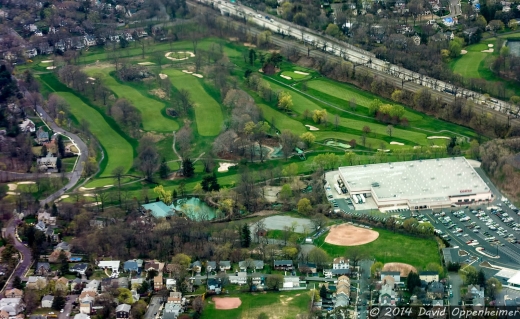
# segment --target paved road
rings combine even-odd
[[[41,118],[47,123],[54,132],[59,133],[65,136],[69,137],[72,142],[77,148],[79,151],[79,157],[73,171],[69,176],[69,181],[62,190],[61,189],[48,197],[40,201],[41,206],[53,201],[58,198],[66,192],[66,190],[73,188],[81,177],[83,171],[84,165],[87,161],[88,157],[88,148],[86,144],[76,135],[61,128],[57,126],[51,118],[40,105],[36,109],[39,115],[41,113]]]
[[[160,314],[157,313],[159,309],[162,302],[162,297],[152,297],[150,304],[145,314],[145,319],[152,319],[156,317],[156,313],[158,315]]]
[[[61,319],[68,319],[72,310],[72,303],[80,296],[78,295],[71,295],[67,296],[68,299],[64,308],[64,312],[60,313],[58,318]]]
[[[22,257],[20,262],[15,269],[13,273],[4,287],[4,289],[12,289],[12,285],[15,277],[17,276],[21,278],[27,271],[31,265],[32,261],[32,255],[30,249],[20,242],[16,236],[16,225],[20,222],[15,216],[10,221],[6,229],[6,235],[13,238],[15,248],[21,253]]]
[[[452,287],[453,296],[449,299],[450,305],[458,305],[458,304],[461,299],[460,293],[460,289],[463,283],[462,278],[455,272],[450,272],[448,276],[448,280]]]

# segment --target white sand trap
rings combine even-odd
[[[6,192],[7,195],[19,195],[19,193],[10,191]]]
[[[107,188],[115,186],[113,185],[108,185],[104,186],[104,188]]]
[[[392,145],[398,145],[403,146],[406,144],[402,143],[393,141],[389,143]]]
[[[81,187],[80,186],[79,191],[83,191],[92,190],[96,188],[89,188]]]
[[[86,79],[93,81],[95,81],[95,78],[91,77],[89,77]]]
[[[163,80],[169,77],[167,76],[169,75],[164,74],[160,73],[162,74],[159,74],[159,77]]]
[[[451,139],[450,137],[442,136],[430,136],[426,138],[429,139],[446,139],[450,140]]]
[[[466,50],[461,50],[461,53],[459,54],[463,55],[467,54],[468,51]]]
[[[16,184],[7,184],[9,191],[13,191],[16,190],[18,185]]]
[[[488,45],[489,48],[493,48],[494,46],[494,44],[488,44]]]
[[[228,168],[234,166],[238,165],[235,163],[230,163],[220,162],[219,165],[218,172],[226,172],[230,169]]]
[[[84,207],[91,207],[101,205],[101,203],[99,202],[96,202],[92,203],[84,204]]]
[[[182,58],[178,58],[170,57],[171,54],[176,53],[174,52],[167,52],[165,55],[166,58],[171,60],[174,61],[179,61],[186,60],[192,57],[195,57],[195,55],[193,52],[187,51],[186,52],[182,51],[181,52],[177,52],[180,55],[186,55],[186,57]]]
[[[309,73],[300,71],[293,71],[294,73],[304,75],[309,75]]]
[[[71,197],[68,195],[62,195],[59,199],[59,200]]]
[[[292,78],[288,76],[281,74],[280,75],[281,77],[288,80],[292,80]]]
[[[192,75],[199,78],[203,78],[203,75],[195,73],[192,73]]]
[[[390,152],[390,150],[388,149],[377,149],[377,151]]]
[[[310,131],[319,131],[319,128],[316,127],[311,125],[304,125],[309,128]]]
[[[193,72],[186,70],[182,70],[182,72],[188,74],[192,74]]]
[[[433,145],[430,147],[435,148],[439,148],[442,146],[437,145]]]
[[[156,63],[150,62],[139,62],[138,65],[153,65]]]
[[[41,61],[41,63],[50,63],[54,61],[55,60],[43,60],[45,61]]]
[[[46,69],[53,70],[51,69],[56,69],[56,66],[48,66],[50,67],[46,67]]]
[[[30,184],[35,184],[35,182],[33,181],[26,181],[22,182],[18,182],[17,184],[19,185]]]
[[[494,51],[494,50],[492,47],[491,49],[483,50],[480,52],[489,53],[493,53]]]
[[[82,195],[85,197],[93,197],[96,195],[89,193],[85,194]]]

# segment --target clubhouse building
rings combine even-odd
[[[343,167],[339,167],[339,176],[351,197],[358,195],[368,199],[372,197],[379,209],[397,208],[424,209],[448,207],[454,205],[482,204],[493,200],[493,195],[489,187],[464,157],[445,158],[388,163],[372,164]]]

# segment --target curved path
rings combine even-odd
[[[6,238],[12,237],[14,246],[20,253],[21,259],[6,283],[2,290],[2,294],[5,289],[12,289],[13,282],[15,277],[20,277],[21,279],[28,270],[32,263],[32,255],[30,249],[22,243],[19,240],[16,233],[16,227],[20,221],[15,215],[10,221],[6,229]]]

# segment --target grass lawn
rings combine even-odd
[[[453,68],[454,73],[457,73],[467,78],[480,78],[479,69],[480,63],[491,53],[475,52],[472,51],[467,53],[461,57],[454,63]]]
[[[202,136],[215,136],[219,134],[221,130],[223,122],[223,116],[221,107],[217,101],[207,92],[201,84],[199,79],[193,76],[174,69],[166,69],[162,72],[168,75],[174,87],[178,89],[187,89],[191,94],[191,98],[194,102],[194,109],[198,133]]]
[[[104,84],[120,98],[125,98],[131,102],[141,113],[143,129],[146,131],[165,132],[171,132],[179,129],[178,123],[173,119],[167,117],[160,112],[165,108],[165,104],[152,98],[146,96],[131,86],[120,83],[113,77],[109,73],[115,69],[111,68],[94,68],[86,68],[85,72],[91,76],[102,75],[102,80]]]
[[[431,261],[440,265],[440,257],[438,252],[437,243],[434,239],[425,239],[401,234],[397,234],[387,230],[376,229],[379,233],[378,239],[362,246],[364,251],[370,256],[383,263],[396,262],[408,263],[416,267],[424,269]],[[340,246],[324,243],[327,233],[316,240],[315,244],[328,252],[331,257],[345,256],[351,247]]]
[[[301,290],[297,291],[272,292],[262,293],[233,293],[225,297],[240,297],[242,304],[238,308],[229,310],[216,310],[213,302],[210,297],[206,301],[206,307],[201,318],[214,319],[245,318],[257,318],[261,313],[265,313],[268,318],[290,319],[297,318],[299,314],[308,313],[311,299],[308,290]]]
[[[72,93],[64,92],[55,92],[65,99],[70,105],[70,112],[80,121],[83,119],[90,123],[90,130],[101,143],[106,153],[105,155],[108,159],[107,165],[100,176],[109,176],[114,168],[121,166],[127,171],[132,167],[133,161],[133,150],[131,145],[108,124],[100,113],[85,103]]]
[[[279,111],[267,105],[263,104],[257,104],[262,111],[264,118],[272,124],[274,119],[274,125],[280,132],[285,129],[289,129],[294,133],[299,135],[307,131],[306,127],[300,122],[292,118],[286,114]]]

